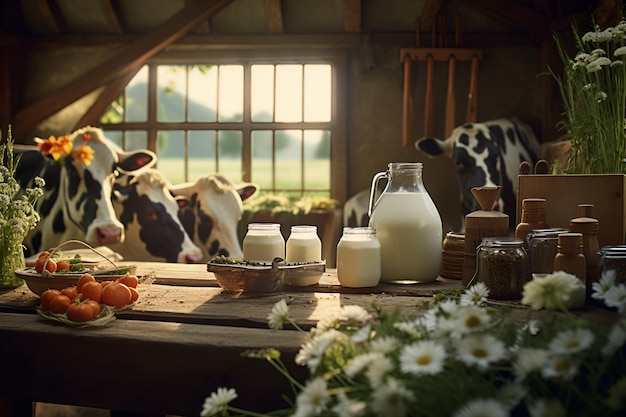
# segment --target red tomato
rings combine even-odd
[[[59,261],[58,263],[57,261],[56,270],[59,271],[69,271],[70,267],[70,266],[69,262],[65,261]]]
[[[91,281],[95,281],[95,279],[92,275],[88,274],[83,274],[79,279],[76,286],[77,288],[77,290],[80,294],[82,291],[82,286],[87,282]]]
[[[53,313],[65,313],[67,309],[72,302],[70,298],[62,294],[59,294],[50,301],[49,311]]]
[[[72,300],[73,300],[77,297],[78,293],[77,288],[73,286],[71,287],[67,287],[62,290],[61,291],[62,294],[67,296],[68,297]]]
[[[88,299],[93,300],[100,303],[102,295],[103,289],[102,284],[96,281],[88,281],[83,284],[81,290],[80,295],[81,293],[80,299],[83,300]]]
[[[40,297],[40,301],[42,309],[47,310],[49,310],[52,299],[59,295],[61,295],[61,291],[57,289],[48,289],[43,292]]]
[[[68,319],[72,321],[79,322],[85,322],[90,320],[95,317],[94,311],[91,305],[79,301],[71,303],[68,307],[66,311]]]
[[[136,276],[127,274],[120,278],[116,280],[116,281],[124,284],[130,288],[137,288],[138,284],[138,279]]]
[[[111,306],[118,307],[122,307],[130,303],[132,298],[132,293],[128,286],[124,284],[118,282],[114,282],[104,287],[101,300],[105,304]]]
[[[114,282],[115,281],[112,281],[108,280],[110,281],[105,281],[101,282],[101,284],[103,288],[110,284]]]
[[[47,263],[44,264],[46,270],[51,273],[55,272],[57,269],[57,265],[55,261],[51,259],[47,259]]]
[[[136,288],[130,287],[129,288],[131,292],[131,302],[134,302],[138,300],[139,294]]]
[[[86,301],[85,302],[85,303],[91,306],[93,311],[94,311],[94,316],[100,315],[101,309],[100,303],[90,299]]]

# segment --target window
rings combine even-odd
[[[220,172],[234,182],[250,181],[259,185],[262,192],[281,192],[297,197],[304,195],[318,195],[342,199],[345,188],[345,104],[345,99],[337,87],[345,74],[345,65],[340,57],[331,55],[327,58],[275,56],[270,59],[254,57],[249,59],[216,57],[199,59],[161,58],[143,66],[100,119],[107,136],[127,150],[145,148],[153,150],[158,156],[157,168],[173,183],[192,181],[206,175]]]

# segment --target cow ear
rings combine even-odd
[[[253,196],[258,192],[258,186],[254,184],[244,184],[246,185],[241,185],[237,187],[237,192],[238,192],[240,196],[242,201],[244,201]]]
[[[438,156],[447,152],[446,142],[445,142],[433,137],[425,137],[418,140],[415,144],[416,149],[420,150],[429,156]]]
[[[128,173],[137,171],[143,168],[148,168],[152,166],[156,163],[156,156],[153,152],[146,150],[139,150],[123,156],[123,160],[121,157],[117,167],[120,171]]]
[[[175,196],[174,198],[179,208],[180,209],[182,209],[191,206],[191,202],[187,197],[181,196]]]

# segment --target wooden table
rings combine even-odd
[[[205,265],[139,263],[137,274],[144,276],[139,286],[140,298],[132,309],[119,314],[114,322],[103,328],[75,328],[48,321],[36,314],[38,297],[25,286],[0,294],[0,395],[5,399],[0,405],[0,417],[30,414],[29,402],[48,402],[161,414],[198,416],[206,396],[221,386],[237,388],[239,405],[262,411],[284,406],[281,395],[291,393],[288,382],[265,361],[241,357],[243,351],[276,347],[291,372],[305,379],[307,370],[294,364],[294,357],[306,337],[295,330],[270,330],[267,325],[267,317],[273,305],[283,297],[289,300],[290,314],[303,327],[313,326],[319,319],[335,314],[342,305],[354,304],[369,308],[374,303],[384,308],[401,307],[406,310],[418,311],[425,301],[432,301],[433,291],[460,288],[460,281],[440,279],[433,283],[408,285],[382,284],[374,288],[360,289],[343,289],[337,281],[335,270],[328,270],[317,285],[309,287],[286,287],[283,292],[263,295],[234,294],[223,291]]]

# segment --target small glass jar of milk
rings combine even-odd
[[[280,224],[272,223],[249,223],[248,230],[243,242],[243,256],[244,260],[254,262],[271,263],[275,257],[285,258],[285,242],[280,229]]]
[[[351,288],[368,287],[376,286],[379,282],[381,277],[381,246],[376,236],[376,229],[368,227],[344,227],[342,236],[337,246],[337,276],[339,281],[342,286]]]
[[[286,244],[286,262],[290,263],[305,262],[319,262],[322,258],[322,245],[317,233],[317,227],[315,226],[303,225],[291,226],[291,232]]]

